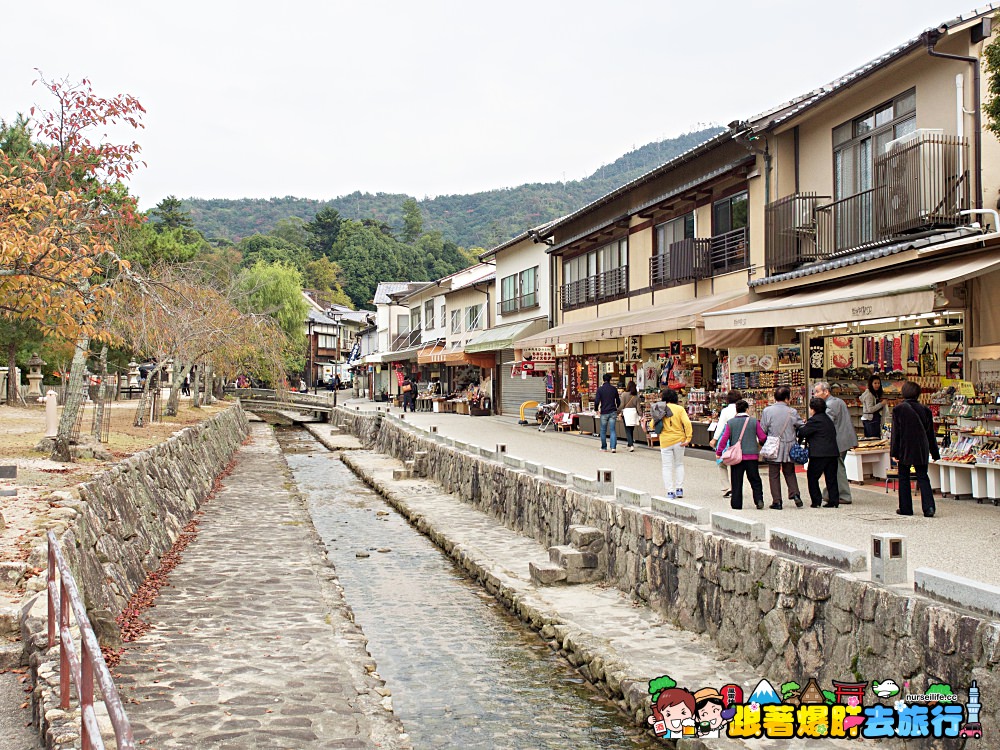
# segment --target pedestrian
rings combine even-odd
[[[602,452],[607,452],[607,434],[610,426],[610,449],[612,453],[616,452],[617,437],[616,430],[616,423],[621,400],[617,388],[611,384],[612,375],[606,372],[603,377],[603,384],[598,388],[595,401],[595,408],[600,414],[599,434]]]
[[[778,386],[774,393],[775,402],[764,409],[760,416],[761,426],[769,438],[773,436],[778,438],[777,453],[771,458],[767,458],[769,486],[772,499],[771,509],[781,510],[783,506],[780,478],[784,477],[789,499],[793,501],[798,508],[803,506],[796,475],[796,464],[789,459],[789,451],[796,441],[796,429],[804,423],[797,410],[788,405],[790,390],[788,386]]]
[[[403,406],[404,414],[408,408],[411,412],[415,412],[415,388],[412,380],[408,376],[402,381],[401,389],[403,400]]]
[[[677,392],[668,388],[661,391],[661,400],[650,409],[654,420],[654,431],[658,432],[661,458],[662,473],[667,499],[681,498],[684,496],[683,486],[685,474],[684,467],[684,449],[691,443],[693,432],[690,420],[685,410],[679,407]]]
[[[910,475],[911,466],[920,490],[923,514],[929,518],[934,516],[936,511],[933,493],[928,476],[929,459],[939,460],[940,456],[935,433],[931,411],[918,401],[921,390],[920,384],[907,380],[900,390],[904,400],[892,409],[892,427],[890,445],[890,456],[898,461],[899,508],[896,512],[900,515],[913,515]]]
[[[710,448],[715,449],[726,425],[731,418],[737,414],[735,404],[743,398],[740,390],[730,390],[727,394],[727,404],[721,411],[712,438],[709,442]],[[718,467],[723,488],[723,497],[731,497],[731,488],[729,467],[723,464],[720,459],[716,462]]]
[[[837,439],[837,431],[832,419],[827,415],[828,403],[823,397],[815,396],[809,402],[810,418],[796,430],[798,437],[808,440],[809,456],[807,471],[807,481],[812,507],[839,507],[840,500],[839,493],[838,466],[840,455]],[[819,479],[820,475],[824,477],[829,500],[823,505],[823,494],[820,490]]]
[[[862,392],[860,399],[862,410],[861,420],[865,438],[877,438],[881,437],[882,426],[885,408],[884,393],[880,378],[876,373],[869,377],[866,390]]]
[[[299,383],[299,393],[307,393],[308,389],[306,383],[304,379],[300,378]]]
[[[634,452],[634,428],[639,422],[639,402],[637,388],[634,380],[630,380],[627,385],[625,395],[621,401],[620,412],[623,420],[627,443],[628,452]]]
[[[858,445],[858,439],[849,410],[844,401],[831,394],[829,384],[823,381],[814,384],[813,395],[823,398],[827,403],[826,413],[833,423],[836,429],[839,458],[837,470],[837,480],[840,504],[852,504],[851,489],[847,477],[845,460],[847,452]],[[823,495],[825,500],[830,498],[828,493],[825,489]]]
[[[190,377],[186,375],[182,383],[182,395],[190,397]]]
[[[736,403],[736,416],[729,420],[716,447],[716,455],[720,458],[727,447],[739,443],[742,451],[742,460],[738,463],[730,465],[732,493],[730,502],[732,509],[742,510],[743,483],[744,475],[749,480],[755,505],[758,510],[763,509],[763,488],[758,465],[760,444],[766,440],[766,435],[758,420],[747,413],[749,406],[748,402],[742,399]]]

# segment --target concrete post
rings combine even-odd
[[[613,470],[607,469],[597,469],[597,494],[615,496],[614,475]]]
[[[908,579],[908,572],[906,548],[906,537],[896,533],[882,532],[872,535],[871,573],[873,581],[879,583],[887,585],[905,583]]]
[[[58,425],[59,421],[58,406],[58,396],[56,391],[50,389],[40,401],[44,401],[46,408],[45,438],[56,438],[58,434]]]

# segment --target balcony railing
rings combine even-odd
[[[816,209],[822,201],[829,200],[829,196],[819,196],[813,192],[794,194],[778,200],[765,208],[765,258],[766,276],[788,271],[817,258],[817,228]]]
[[[537,292],[533,292],[497,302],[497,310],[500,315],[511,314],[523,310],[540,307],[539,296]]]
[[[709,250],[710,266],[712,275],[716,275],[747,268],[749,264],[749,238],[747,226],[711,237]]]
[[[650,286],[655,287],[672,286],[708,277],[711,273],[710,259],[712,238],[687,238],[670,245],[666,254],[656,255],[650,259]]]
[[[766,208],[766,275],[786,272],[806,263],[852,252],[869,245],[884,243],[911,232],[959,226],[969,221],[959,213],[970,208],[970,193],[967,140],[953,136],[923,133],[877,157],[874,162],[873,187],[836,201],[823,203],[828,198],[810,193],[799,193],[780,199]]]
[[[403,332],[397,335],[393,340],[390,347],[390,351],[397,351],[411,347],[420,343],[421,339],[421,330],[418,328],[414,330]]]
[[[559,292],[561,309],[565,310],[620,298],[628,295],[628,266],[624,265],[571,283],[561,285]]]

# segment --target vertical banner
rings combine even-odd
[[[624,338],[624,349],[625,361],[630,363],[641,361],[641,353],[640,338],[637,336],[630,336]]]

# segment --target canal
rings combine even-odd
[[[278,437],[298,487],[308,501],[310,512],[354,614],[369,640],[368,647],[392,695],[394,710],[417,748],[662,748],[637,728],[532,631],[461,572],[444,553],[409,524],[306,431],[279,428]]]

